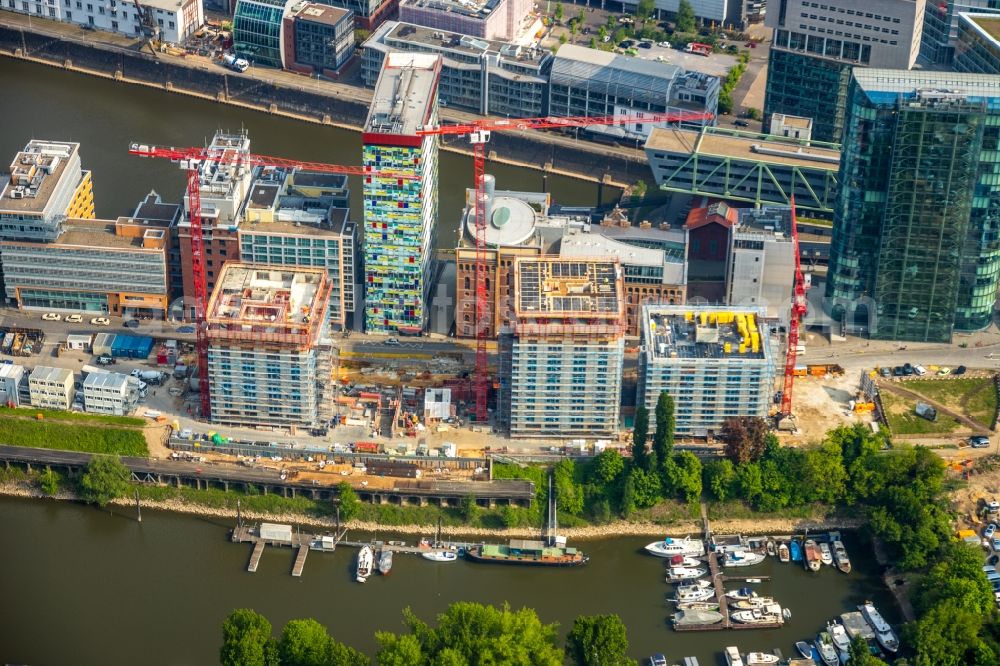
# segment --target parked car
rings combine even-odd
[[[111,365],[116,363],[115,357],[107,356],[99,356],[96,362],[100,365]]]
[[[992,549],[995,551],[1000,551],[1000,538],[996,537],[994,537],[991,542]]]
[[[993,538],[997,528],[997,525],[994,523],[990,523],[985,529],[983,533],[983,538],[989,539]]]
[[[60,321],[62,317],[57,313],[46,313],[41,316],[41,320],[48,321]]]
[[[955,375],[963,375],[965,374],[967,370],[966,366],[962,365],[960,365],[954,370],[952,374]]]
[[[904,376],[912,376],[914,373],[914,367],[909,363],[905,363],[902,368]]]
[[[921,365],[915,365],[913,368],[914,373],[918,376],[923,376],[927,374],[927,370]]]
[[[395,337],[391,337],[386,340],[385,344],[393,346],[400,345],[400,341],[396,338]]]
[[[95,317],[90,320],[90,325],[101,326],[106,326],[110,325],[110,319],[105,317]]]
[[[904,375],[904,371],[902,366],[897,366],[893,367],[892,372],[893,376],[898,376],[896,377],[902,376]]]
[[[757,43],[753,41],[750,41],[744,44],[745,47],[753,49],[753,48],[757,48]]]
[[[70,314],[65,317],[65,321],[69,323],[81,323],[83,320],[83,316],[79,314]]]
[[[990,445],[990,441],[988,437],[984,436],[973,436],[968,439],[969,445],[973,448],[988,448]]]
[[[669,41],[660,41],[662,42],[658,42],[657,46],[665,48],[669,48],[671,45]]]
[[[937,374],[941,376],[945,376],[950,374],[951,373],[951,369],[947,367],[943,367],[938,370]]]
[[[623,49],[627,49],[632,48],[635,44],[636,43],[632,40],[622,40],[624,41],[620,42],[618,46]]]
[[[643,41],[644,42],[640,42],[638,46],[639,48],[648,49],[652,48],[653,44],[651,42],[647,42]]]
[[[738,127],[749,127],[750,123],[744,120],[736,120],[732,123]]]
[[[994,499],[992,500],[986,501],[986,507],[989,513],[993,513],[1000,512],[1000,501]]]
[[[139,328],[139,321],[134,319],[130,319],[123,322],[123,327],[130,328]]]
[[[195,326],[186,325],[185,326],[181,326],[176,329],[176,333],[195,333],[196,331]]]
[[[880,375],[887,378],[891,376],[892,372],[891,368],[887,367],[881,367],[879,370]]]

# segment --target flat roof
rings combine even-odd
[[[298,10],[295,15],[296,19],[303,19],[312,22],[335,26],[341,22],[348,15],[353,15],[353,11],[349,9],[321,4],[311,3],[307,3]]]
[[[326,270],[320,269],[264,265],[254,265],[230,262],[225,264],[217,280],[207,318],[226,322],[253,322],[278,326],[285,324],[308,324],[313,313],[320,308],[319,297],[326,280]]]
[[[364,131],[371,134],[416,136],[416,132],[430,121],[441,67],[441,56],[437,54],[402,52],[393,52],[386,55],[375,89]]]
[[[561,319],[570,316],[592,319],[613,319],[621,317],[623,307],[622,290],[622,273],[620,263],[614,259],[578,259],[562,257],[516,258],[515,265],[515,315],[520,318],[542,319],[547,318]]]
[[[661,267],[664,274],[662,282],[668,284],[686,284],[686,269],[683,261],[669,262],[664,250],[634,246],[602,235],[602,228],[588,232],[582,233],[569,233],[563,237],[560,246],[560,256],[564,258],[591,257],[613,257],[618,259],[622,265]]]
[[[399,3],[401,11],[409,8],[431,10],[451,14],[455,14],[485,21],[496,9],[504,4],[505,0],[403,0]]]
[[[713,156],[833,171],[839,170],[840,154],[839,146],[770,135],[742,133],[718,128],[706,127],[699,130],[692,130],[673,128],[654,128],[645,144],[646,150]]]
[[[411,44],[422,44],[431,48],[461,53],[476,57],[481,56],[485,53],[498,53],[507,59],[512,59],[522,62],[541,63],[550,57],[551,52],[546,49],[522,46],[514,43],[471,36],[436,28],[431,28],[404,22],[388,21],[382,29],[372,35],[369,41],[381,39],[383,44],[391,48],[398,48],[393,44],[387,44],[389,40]],[[460,62],[470,68],[479,67],[476,63]]]
[[[0,379],[20,379],[23,375],[25,370],[24,366],[16,364],[7,363],[3,364],[0,364]]]
[[[169,224],[175,221],[179,216],[181,209],[181,204],[164,203],[159,195],[154,189],[140,202],[131,216],[133,220],[140,221],[144,223],[155,223],[160,222]]]
[[[772,122],[778,122],[785,126],[798,128],[801,129],[810,129],[814,123],[812,118],[796,116],[792,115],[775,113],[772,116]]]
[[[105,373],[89,372],[83,382],[84,388],[107,388],[116,390],[120,390],[128,385],[128,376],[120,373]]]
[[[55,242],[45,244],[55,246],[72,246],[140,250],[161,251],[161,248],[144,248],[142,236],[123,236],[116,234],[116,223],[108,220],[67,219],[63,226],[63,232]],[[156,233],[164,233],[157,228]]]
[[[30,140],[23,150],[17,152],[10,166],[10,179],[0,194],[0,210],[24,213],[39,213],[43,212],[59,182],[66,176],[66,167],[70,159],[78,153],[80,143],[40,140]]]
[[[270,221],[251,221],[241,227],[241,233],[260,233],[315,237],[340,237],[348,221],[349,209],[343,208],[329,208],[323,223],[318,224],[307,221],[286,220],[277,218]]]
[[[897,70],[866,68],[859,67],[852,70],[852,76],[859,87],[876,103],[887,103],[901,96],[906,99],[911,99],[920,95],[927,97],[940,96],[944,97],[957,95],[980,100],[989,100],[992,108],[996,108],[1000,100],[1000,76],[993,75],[944,71],[914,70]]]
[[[69,369],[46,366],[36,366],[31,373],[30,378],[39,381],[57,382],[63,384],[68,380],[72,380],[73,376],[73,372]]]
[[[642,337],[648,354],[654,359],[668,362],[674,359],[712,359],[716,360],[737,359],[765,359],[768,354],[767,331],[760,326],[760,319],[765,315],[762,310],[754,308],[741,308],[645,305],[643,309]]]
[[[995,44],[1000,46],[1000,15],[968,12],[963,12],[959,14],[962,19],[978,27],[980,32],[989,38]]]

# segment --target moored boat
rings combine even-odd
[[[706,601],[715,597],[715,593],[713,589],[694,586],[689,587],[679,587],[676,592],[674,599],[677,603],[684,602],[693,602]]]
[[[812,658],[812,652],[813,648],[808,642],[804,641],[799,641],[795,643],[795,648],[803,658],[808,659]]]
[[[678,567],[697,567],[703,565],[703,561],[698,558],[690,556],[675,555],[670,557],[667,566]]]
[[[578,566],[586,563],[590,559],[574,548],[555,546],[547,546],[541,541],[518,539],[511,539],[508,545],[485,544],[471,547],[466,552],[466,557],[477,562],[562,567]]]
[[[845,627],[836,619],[827,623],[827,630],[835,648],[839,653],[848,654],[851,640],[846,631]]]
[[[817,635],[814,645],[821,660],[825,666],[838,666],[839,662],[838,653],[830,634],[826,630]]]
[[[725,647],[724,654],[727,666],[744,666],[744,663],[737,647],[733,646]]]
[[[890,626],[870,602],[864,604],[858,607],[865,619],[875,632],[875,637],[881,647],[891,653],[897,652],[899,647],[899,641]]]
[[[731,600],[727,603],[730,607],[739,610],[749,610],[755,608],[762,608],[774,603],[774,599],[771,597],[757,597],[750,599]]]
[[[771,604],[765,607],[746,610],[735,611],[730,614],[730,618],[734,621],[743,624],[778,624],[783,623],[784,619],[783,609],[777,604]]]
[[[393,550],[383,548],[380,553],[380,556],[378,562],[378,570],[381,575],[389,575],[391,571],[393,562]]]
[[[717,624],[723,620],[723,615],[719,612],[715,610],[682,610],[672,616],[672,620],[675,625],[706,625]]]
[[[357,558],[356,581],[363,584],[371,574],[372,570],[374,556],[371,546],[364,545],[360,550]]]
[[[725,596],[730,599],[735,600],[747,600],[756,598],[759,596],[752,588],[744,587],[737,590],[728,591]]]
[[[666,578],[667,582],[672,582],[687,581],[701,578],[708,573],[708,569],[703,567],[696,568],[684,567],[669,567]]]
[[[790,553],[788,545],[784,542],[781,542],[777,548],[777,554],[780,562],[786,563],[790,561]]]
[[[751,551],[741,550],[734,550],[725,553],[722,565],[728,567],[741,567],[759,564],[765,560],[765,555]]]
[[[825,542],[820,542],[818,545],[820,552],[821,562],[823,565],[830,566],[833,564],[833,555],[829,544]]]
[[[457,553],[450,550],[443,550],[439,551],[432,551],[421,553],[421,556],[425,559],[436,562],[453,562],[457,560]]]
[[[844,573],[850,573],[852,570],[852,565],[843,543],[838,539],[832,540],[832,548],[834,561],[838,569]]]
[[[711,601],[700,601],[692,602],[675,602],[678,610],[718,610],[720,606],[719,602]]]
[[[680,539],[675,539],[670,537],[666,537],[661,541],[654,542],[645,546],[645,550],[649,553],[655,556],[667,558],[677,555],[699,557],[705,555],[705,548],[704,543],[700,540],[687,537]]]
[[[800,562],[804,559],[803,550],[801,541],[794,537],[790,542],[789,546],[790,550],[790,558],[792,562]]]
[[[861,612],[857,611],[840,614],[840,620],[844,627],[849,638],[853,639],[859,635],[867,641],[872,641],[876,638],[874,629],[871,626],[865,619]]]
[[[661,653],[657,653],[648,657],[646,661],[646,666],[669,666],[665,656]]]
[[[803,549],[804,553],[804,564],[807,569],[814,572],[820,570],[822,563],[821,555],[816,543],[813,539],[809,539],[805,541]]]
[[[772,557],[776,555],[776,546],[773,540],[769,539],[766,543],[765,548],[767,555]]]
[[[766,666],[778,664],[780,660],[776,655],[770,653],[760,652],[750,652],[746,654],[746,666]]]

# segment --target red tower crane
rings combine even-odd
[[[805,282],[801,267],[799,244],[794,196],[790,200],[791,210],[791,231],[792,247],[794,255],[794,280],[787,345],[786,359],[781,407],[779,418],[787,418],[792,416],[792,398],[800,322],[807,312],[806,289]]]
[[[404,179],[411,179],[410,175],[397,175],[358,166],[347,166],[288,159],[248,153],[230,148],[196,147],[178,148],[132,143],[128,153],[143,157],[164,158],[180,163],[182,169],[187,170],[187,189],[191,235],[192,275],[195,305],[196,347],[198,362],[201,416],[206,419],[210,417],[210,405],[208,363],[208,340],[205,319],[208,300],[199,182],[200,167],[206,163],[223,163],[249,167],[272,167],[359,176],[390,175]]]
[[[474,311],[476,339],[475,369],[473,386],[476,402],[476,420],[483,423],[488,420],[488,401],[489,385],[486,331],[489,308],[486,291],[486,248],[485,189],[484,185],[485,167],[485,148],[493,131],[514,131],[534,129],[560,129],[599,126],[641,124],[711,120],[715,114],[681,111],[664,113],[648,113],[628,116],[578,117],[551,117],[508,119],[483,119],[464,124],[430,127],[417,131],[417,135],[468,135],[473,149],[475,197],[474,209],[476,234],[475,307]]]

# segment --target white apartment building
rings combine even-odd
[[[62,410],[69,410],[74,398],[74,375],[71,370],[46,366],[36,366],[29,378],[29,392],[32,407]]]
[[[129,381],[129,377],[119,373],[100,373],[94,372],[87,375],[83,383],[83,402],[85,412],[92,413],[125,416],[131,414],[138,404],[138,392],[135,383]]]
[[[137,37],[143,34],[140,14],[135,3],[122,0],[0,0],[0,8],[54,20]],[[143,0],[140,5],[149,9],[160,30],[160,40],[169,43],[180,43],[193,34],[204,22],[202,0]]]
[[[20,406],[20,396],[21,388],[25,381],[25,370],[23,366],[10,363],[0,364],[0,404],[15,407]]]

